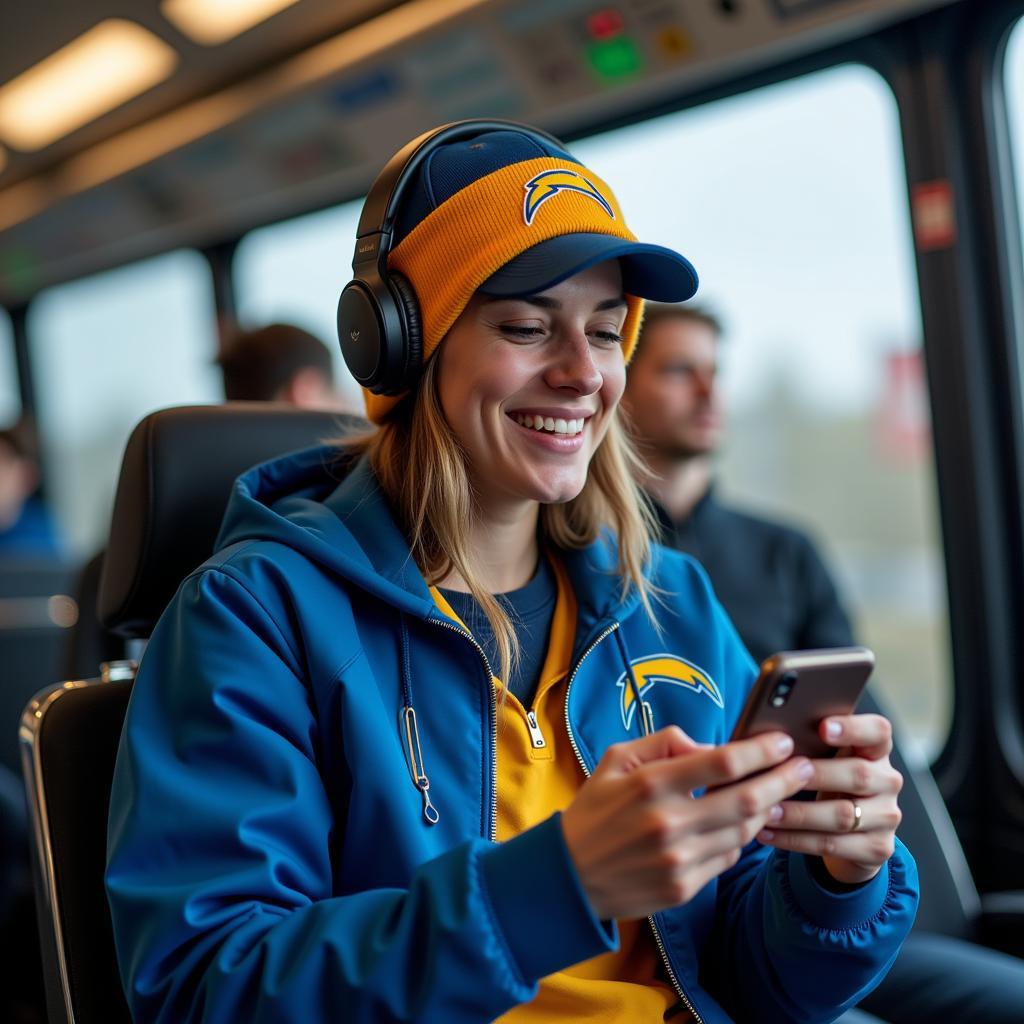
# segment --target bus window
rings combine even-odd
[[[142,416],[162,406],[222,401],[219,373],[215,365],[216,327],[212,282],[207,262],[198,252],[182,250],[41,292],[30,308],[27,328],[39,391],[39,422],[50,501],[69,549],[80,557],[88,556],[104,542],[122,452],[130,431]]]
[[[1024,236],[1024,19],[1020,19],[1010,34],[1007,44],[1005,63],[1005,88],[1015,175],[1015,184],[1021,227],[1021,235]]]
[[[695,263],[703,281],[697,299],[726,324],[720,355],[722,388],[728,417],[727,439],[719,458],[717,495],[733,504],[808,528],[822,547],[853,617],[858,639],[877,652],[877,681],[904,733],[924,756],[935,755],[947,735],[951,712],[950,646],[919,309],[897,109],[885,80],[865,66],[847,65],[592,137],[574,146],[580,157],[614,188],[638,236],[682,249]]]
[[[21,401],[19,392],[12,324],[6,312],[0,307],[0,426],[9,425],[19,417],[21,412]]]
[[[351,277],[351,264],[357,225],[362,203],[357,201],[252,231],[239,244],[235,257],[235,282],[240,322],[249,329],[273,322],[294,323],[319,337],[332,350],[338,387],[355,412],[363,412],[361,391],[345,367],[338,348],[336,319],[338,299],[342,288]]]

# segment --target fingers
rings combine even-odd
[[[821,792],[868,797],[884,794],[896,795],[900,792],[903,782],[902,775],[886,760],[871,761],[860,757],[841,757],[812,760],[813,776],[806,788]]]
[[[769,818],[771,809],[804,788],[814,773],[813,763],[804,758],[794,758],[788,762],[753,778],[718,789],[702,797],[699,802],[702,816],[696,827],[697,832],[706,832],[749,819],[757,818],[761,824]],[[743,840],[742,846],[754,836],[750,835]]]
[[[664,761],[649,768],[651,776],[666,787],[687,794],[695,790],[729,785],[756,773],[772,768],[789,758],[793,750],[793,740],[783,733],[773,732],[745,740],[730,742],[723,745],[703,747],[678,760]]]
[[[677,757],[707,748],[706,744],[700,743],[690,738],[679,726],[671,725],[638,739],[615,744],[608,748],[595,770],[594,775],[610,771],[630,772],[645,764]]]
[[[829,858],[836,858],[875,868],[889,859],[894,852],[895,840],[893,830],[888,828],[859,829],[842,833],[826,831],[810,831],[790,829],[782,829],[774,826],[762,830],[757,837],[758,841],[774,848]]]
[[[886,757],[892,751],[892,726],[888,719],[880,715],[872,714],[833,716],[822,721],[819,727],[819,733],[824,741],[834,747],[850,747],[857,756],[871,760],[875,760]]]
[[[865,832],[881,829],[895,830],[898,826],[902,816],[896,803],[891,797],[882,796],[858,801],[861,812],[858,826],[854,801],[845,797],[814,802],[788,801],[781,804],[781,815],[769,827],[774,830],[794,830],[846,834],[854,831]]]

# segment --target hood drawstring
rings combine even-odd
[[[649,735],[655,731],[653,711],[650,703],[642,699],[641,691],[622,634],[622,630],[616,630],[615,637],[625,669],[625,674],[627,678],[637,706],[641,732],[645,736]]]
[[[401,661],[401,678],[403,697],[403,707],[401,717],[401,729],[404,735],[409,757],[409,764],[414,784],[421,794],[423,801],[423,816],[428,825],[435,825],[439,820],[439,812],[431,801],[429,792],[430,782],[426,773],[418,729],[416,714],[412,701],[410,645],[405,613],[400,613]]]

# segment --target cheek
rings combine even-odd
[[[601,391],[603,403],[608,410],[612,411],[619,403],[624,393],[626,381],[626,367],[620,351],[615,353],[613,358],[608,360],[607,365],[601,366],[600,370],[603,380]]]

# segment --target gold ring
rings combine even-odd
[[[852,808],[853,806],[854,819],[853,823],[849,830],[851,832],[857,831],[862,826],[862,810],[861,805],[857,802],[851,799]]]

